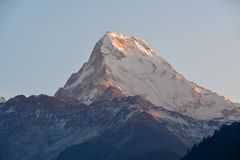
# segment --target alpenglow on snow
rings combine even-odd
[[[169,110],[174,111],[199,119],[224,119],[235,120],[240,118],[240,106],[232,102],[228,99],[200,86],[189,80],[185,79],[183,75],[175,71],[169,63],[153,51],[145,41],[133,36],[128,36],[113,32],[107,32],[96,44],[89,59],[78,72],[71,75],[64,87],[59,89],[54,96],[68,100],[76,99],[84,103],[89,104],[94,101],[106,99],[112,99],[117,97],[121,97],[138,95],[156,105],[161,106]]]

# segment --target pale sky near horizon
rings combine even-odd
[[[77,72],[81,67],[84,62],[88,60],[95,43],[108,31],[114,31],[129,35],[134,35],[146,40],[149,44],[157,53],[168,61],[176,70],[184,75],[188,79],[193,81],[202,86],[218,93],[229,97],[236,102],[240,102],[240,76],[239,72],[240,68],[240,0],[201,0],[197,1],[189,0],[171,0],[167,1],[159,0],[103,0],[99,1],[95,0],[89,0],[85,1],[77,0],[10,0],[0,0],[0,96],[10,98],[20,94],[29,95],[35,95],[42,94],[53,95],[58,88],[64,85],[66,81],[73,72]]]

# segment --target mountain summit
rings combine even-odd
[[[234,120],[239,119],[240,113],[240,107],[224,97],[217,94],[209,90],[199,86],[193,82],[186,79],[182,75],[175,71],[169,63],[153,51],[145,41],[133,36],[128,36],[113,32],[107,32],[96,44],[89,59],[78,72],[71,75],[64,87],[58,90],[55,95],[57,97],[68,100],[76,99],[84,103],[89,104],[94,101],[119,97],[133,96],[138,95],[156,105],[161,106],[169,110],[174,111],[199,119],[227,119]]]

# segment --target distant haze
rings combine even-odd
[[[240,102],[239,92],[240,90],[240,65],[239,61],[240,57],[240,4],[238,0],[205,0],[199,1],[185,0],[181,1],[177,0],[166,1],[152,0],[144,0],[140,1],[134,0],[129,1],[125,0],[118,1],[104,0],[100,1],[94,0],[85,1],[43,0],[39,1],[27,0],[0,0],[0,95],[9,98],[19,94],[29,95],[36,94],[44,94],[53,95],[58,88],[64,85],[70,74],[79,70],[84,62],[87,61],[96,42],[104,35],[106,31],[114,31],[129,35],[134,35],[146,40],[155,51],[169,62],[177,71],[181,73],[187,78],[194,81],[200,85],[210,89],[228,97],[234,101]]]

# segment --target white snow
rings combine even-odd
[[[199,86],[193,82],[187,80],[179,73],[174,70],[169,63],[159,56],[152,50],[150,48],[146,42],[138,38],[124,35],[112,32],[107,32],[102,40],[101,53],[104,57],[102,64],[106,66],[106,73],[105,77],[99,77],[99,82],[100,84],[103,79],[116,88],[120,88],[123,93],[128,96],[139,95],[157,105],[165,107],[166,109],[176,111],[200,119],[209,119],[223,117],[223,111],[233,111],[237,106],[228,99]],[[65,88],[66,89],[71,88],[72,89],[81,83],[89,74],[96,74],[91,69],[85,69],[77,81],[70,86]],[[98,89],[94,89],[94,91],[90,91],[83,97],[79,97],[75,95],[76,97],[84,102],[89,104],[98,91]],[[93,80],[89,79],[89,83],[93,83]],[[91,87],[89,90],[93,90]],[[236,114],[240,115],[239,112]]]
[[[79,79],[72,84],[68,86],[66,86],[67,89],[71,88],[75,88],[76,87],[81,83],[82,83],[82,82],[84,79],[85,78],[92,73],[93,73],[93,68],[88,69],[85,65],[84,67],[87,69],[84,69],[82,74],[81,75],[80,77],[79,75]]]
[[[16,107],[18,106],[15,105],[13,106],[12,106],[8,108],[6,108],[8,109],[4,111],[4,113],[8,113],[7,114],[16,112]]]
[[[0,103],[4,103],[6,101],[4,97],[0,97]]]

